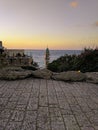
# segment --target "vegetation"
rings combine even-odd
[[[33,66],[21,66],[22,69],[31,70],[35,71],[36,69],[37,71],[37,68]]]
[[[51,63],[49,63],[47,68],[52,71],[55,72],[71,71],[74,70],[74,71],[89,72],[96,72],[94,71],[98,72],[98,48],[93,49],[91,48],[85,48],[81,54],[79,55],[67,55],[67,54],[64,56],[62,56],[56,60],[55,60]]]
[[[5,60],[6,54],[4,53],[1,54],[0,52],[0,69],[6,66],[6,61]]]
[[[37,63],[32,60],[32,61],[31,65],[27,65],[21,66],[22,69],[31,70],[35,71],[36,70],[39,68],[38,63]]]

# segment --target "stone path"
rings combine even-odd
[[[96,84],[73,82],[75,83],[66,83],[61,81],[57,81],[40,79],[24,79],[26,80],[8,81],[0,81],[0,130],[98,130],[98,85]]]

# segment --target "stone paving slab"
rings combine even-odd
[[[0,130],[98,130],[98,84],[94,84],[82,82],[75,82],[71,83],[60,81],[51,80],[37,79],[24,79],[26,80],[6,81],[0,80]]]

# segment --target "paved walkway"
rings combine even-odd
[[[26,80],[8,81],[0,81],[0,130],[98,130],[98,85],[87,83],[75,83],[77,82],[71,83],[67,83],[59,81],[46,80],[40,79],[24,79]]]

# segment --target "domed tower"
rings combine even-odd
[[[46,69],[49,62],[50,58],[50,53],[48,47],[46,48],[45,57],[45,63]]]

